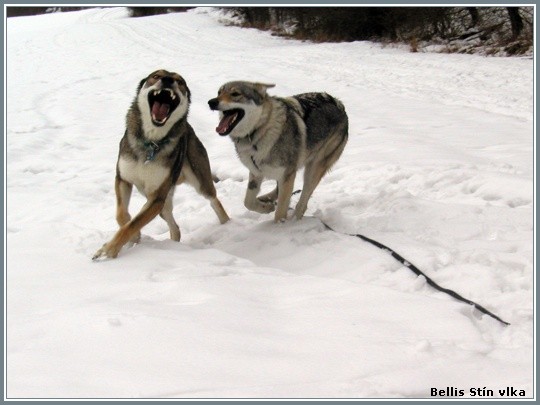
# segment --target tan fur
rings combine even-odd
[[[100,257],[104,255],[111,258],[116,258],[120,250],[128,241],[137,239],[140,234],[140,230],[159,214],[163,209],[167,195],[170,189],[170,185],[165,181],[158,190],[147,197],[147,201],[138,214],[128,222],[120,226],[119,230],[115,235],[112,240],[107,243],[97,252],[94,258]],[[124,208],[125,204],[122,200],[118,206],[122,212],[118,217],[125,218]]]
[[[141,229],[159,214],[166,222],[169,228],[171,240],[179,241],[181,237],[180,229],[173,216],[173,196],[176,185],[185,182],[193,186],[197,192],[209,200],[212,208],[222,224],[230,219],[217,197],[207,153],[204,147],[186,120],[187,110],[189,103],[189,89],[179,74],[159,70],[149,75],[139,86],[137,95],[127,116],[127,130],[121,142],[115,183],[116,203],[116,219],[120,228],[111,240],[95,253],[93,259],[104,257],[115,258],[123,246],[129,242],[136,243],[140,240]],[[143,116],[150,117],[149,97],[139,97],[141,90],[147,93],[161,90],[173,92],[180,101],[176,110],[172,106],[168,115],[173,121],[162,120],[166,123],[161,126],[156,125]],[[131,219],[128,209],[133,185],[148,199],[137,215]],[[156,155],[149,159],[147,141],[159,142],[166,139],[160,146]],[[183,161],[178,157],[182,155],[184,140],[186,148]],[[151,134],[144,128],[151,127]],[[159,102],[174,103],[170,100]]]

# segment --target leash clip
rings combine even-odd
[[[151,141],[153,142],[148,142],[146,146],[147,146],[146,160],[145,163],[147,163],[154,160],[156,152],[157,153],[160,149],[160,145],[155,142]]]

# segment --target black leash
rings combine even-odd
[[[458,300],[470,305],[481,312],[493,318],[507,326],[510,324],[480,305],[464,297],[452,290],[443,287],[438,284],[429,277],[409,261],[405,259],[400,255],[385,245],[379,242],[360,234],[349,234],[336,231],[326,223],[320,219],[319,219],[326,228],[336,233],[357,237],[383,250],[388,252],[398,261],[408,268],[418,276],[423,276],[426,280],[427,284],[439,291],[443,292]],[[300,190],[296,190],[293,194],[300,192]]]
[[[411,263],[393,250],[379,242],[360,234],[345,234],[348,235],[357,237],[377,247],[390,253],[392,257],[393,257],[418,276],[423,276],[426,280],[427,284],[439,291],[443,292],[458,300],[473,306],[475,308],[481,312],[497,320],[505,325],[510,325],[510,324],[480,305],[464,297],[452,290],[442,287]],[[342,233],[336,231],[323,221],[321,221],[326,228],[337,233]]]

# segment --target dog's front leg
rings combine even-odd
[[[93,257],[93,260],[103,257],[116,258],[120,250],[126,243],[140,233],[140,230],[160,213],[164,207],[167,196],[166,188],[163,185],[160,189],[151,195],[139,213],[132,219],[121,227],[112,239],[112,240],[105,244],[96,253]]]
[[[268,213],[273,212],[275,208],[273,203],[269,202],[263,202],[257,199],[257,196],[260,190],[261,185],[263,178],[262,176],[257,176],[250,172],[249,177],[248,186],[245,197],[244,204],[246,208],[252,211],[263,213]]]

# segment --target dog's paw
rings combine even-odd
[[[256,211],[260,213],[266,214],[275,211],[275,204],[272,202],[265,202],[259,201],[255,210]]]
[[[258,199],[251,203],[245,203],[245,207],[251,211],[257,212],[263,214],[272,213],[275,209],[275,204],[270,202],[263,202]]]
[[[116,248],[109,243],[105,244],[96,252],[92,258],[93,261],[106,258],[116,258],[120,249]]]
[[[260,214],[269,214],[270,212],[274,212],[276,208],[276,204],[269,202],[264,202],[258,199],[254,201],[249,203],[245,203],[244,205],[248,210],[252,211],[257,212]]]
[[[274,218],[274,222],[277,224],[285,224],[283,223],[287,222],[287,216],[283,217],[277,218]]]
[[[264,204],[275,204],[276,199],[272,198],[273,197],[266,195],[262,195],[264,196],[257,197],[258,202]]]

